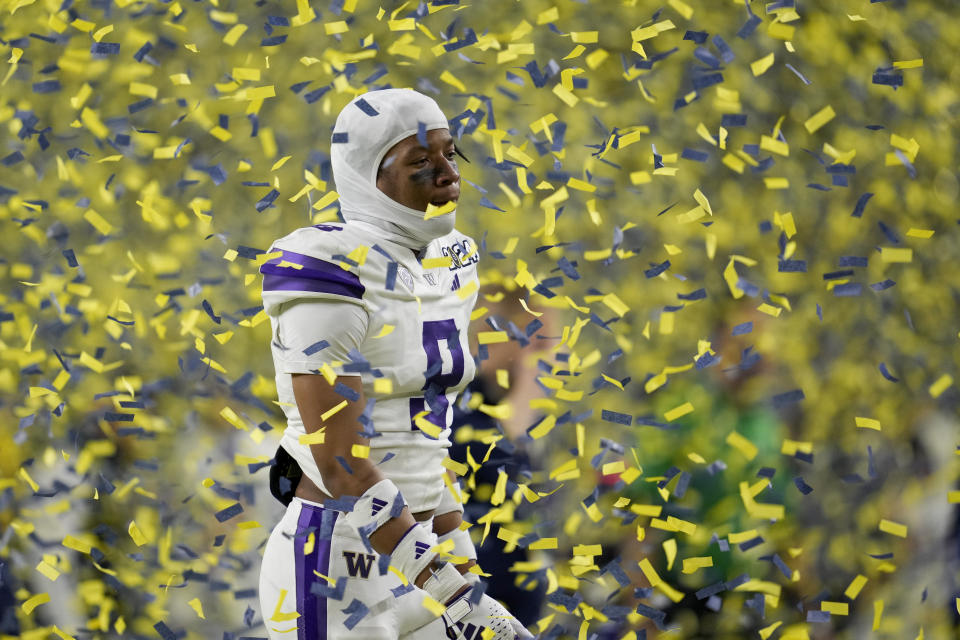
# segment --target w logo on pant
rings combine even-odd
[[[419,559],[422,555],[430,549],[431,545],[427,543],[421,541],[417,541],[414,545],[415,549],[415,559]]]
[[[359,576],[365,579],[369,577],[371,568],[375,559],[374,555],[348,551],[344,551],[343,555],[346,561],[347,571],[352,578]]]

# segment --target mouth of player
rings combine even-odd
[[[445,205],[451,201],[457,202],[459,195],[454,195],[453,197],[445,198],[440,198],[431,200],[430,204],[439,207]]]

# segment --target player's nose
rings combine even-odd
[[[446,186],[456,182],[459,180],[460,176],[455,162],[444,157],[441,161],[436,173],[436,182],[438,186]]]

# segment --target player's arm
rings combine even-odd
[[[341,395],[321,374],[292,374],[292,385],[298,409],[308,436],[324,427],[323,442],[309,445],[327,491],[336,499],[346,496],[364,496],[373,487],[387,478],[369,458],[356,456],[362,449],[369,445],[369,439],[362,436],[358,420],[366,404],[360,376],[339,376],[336,381],[352,390],[357,397],[352,401]],[[369,535],[370,543],[377,552],[385,555],[394,553],[401,539],[416,526],[416,522],[406,505],[398,515],[387,520]],[[427,566],[420,571],[413,582],[421,587],[429,576],[431,567]],[[340,410],[323,420],[323,414],[346,402]],[[388,504],[380,509],[389,513],[393,504]],[[358,502],[358,512],[362,509]]]

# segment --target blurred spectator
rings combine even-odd
[[[450,457],[459,463],[467,463],[468,453],[476,463],[482,462],[490,449],[489,436],[500,434],[507,436],[500,440],[474,476],[476,487],[465,507],[464,520],[474,523],[490,509],[489,498],[502,468],[511,483],[529,482],[532,470],[540,465],[524,432],[535,417],[528,401],[542,394],[536,382],[536,359],[552,342],[546,338],[553,336],[549,312],[536,320],[518,302],[519,291],[510,291],[500,286],[486,289],[477,306],[487,307],[488,311],[471,326],[471,351],[479,356],[477,376],[454,407],[451,440]],[[530,562],[528,549],[518,547],[508,553],[505,542],[491,532],[482,545],[477,545],[478,563],[484,572],[492,574],[487,580],[487,592],[491,597],[503,601],[519,620],[528,627],[538,619],[545,595],[545,582],[528,580],[526,575],[510,571],[515,563]],[[476,339],[478,331],[506,331],[511,338],[508,342],[479,346]],[[484,405],[509,405],[509,415],[499,420],[480,410],[477,401],[481,397]],[[515,510],[514,519],[519,521],[529,516],[531,505],[524,502]]]

